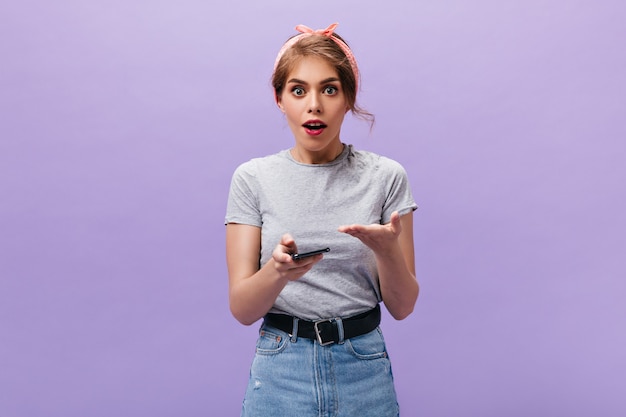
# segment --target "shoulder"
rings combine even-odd
[[[254,158],[240,164],[234,171],[233,177],[238,178],[253,178],[258,176],[265,172],[271,172],[282,164],[283,164],[286,159],[284,155],[285,151],[280,151],[282,152],[262,157]]]
[[[400,163],[393,159],[370,151],[351,149],[351,157],[357,165],[367,167],[380,173],[397,174],[403,174],[407,171]]]

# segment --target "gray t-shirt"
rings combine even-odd
[[[302,164],[293,159],[288,149],[266,157],[253,159],[240,165],[233,174],[228,202],[225,222],[251,225],[262,228],[260,265],[264,265],[270,258],[282,235],[288,233],[293,236],[300,252],[329,247],[330,252],[299,280],[288,283],[277,298],[271,312],[288,314],[310,320],[351,316],[375,307],[381,300],[377,269],[373,252],[356,238],[336,230],[342,225],[388,223],[392,212],[397,211],[402,215],[416,209],[404,168],[394,160],[365,151],[357,151],[349,144],[334,161],[324,164]]]

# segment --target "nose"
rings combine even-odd
[[[309,96],[310,97],[308,113],[321,113],[322,111],[322,106],[319,94],[314,93]]]

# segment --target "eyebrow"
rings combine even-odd
[[[288,79],[287,83],[290,83],[307,85],[309,84],[307,82],[296,78],[293,78],[289,80]],[[336,77],[330,77],[321,81],[320,84],[324,84],[332,82],[340,82],[340,79]]]

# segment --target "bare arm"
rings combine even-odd
[[[383,225],[357,225],[341,226],[338,231],[350,234],[359,239],[374,251],[378,269],[382,298],[388,310],[395,319],[402,320],[412,313],[419,293],[419,286],[415,276],[414,246],[413,239],[413,216],[412,212],[400,217],[397,212],[393,212],[390,223]]]
[[[292,237],[287,234],[282,237],[281,241],[274,250],[271,259],[260,268],[261,228],[254,226],[230,223],[226,227],[226,254],[229,277],[229,302],[231,311],[234,317],[243,324],[248,325],[252,324],[265,315],[273,305],[276,299],[284,287],[289,281],[298,279],[314,266],[324,255],[319,255],[294,262],[289,254],[297,252],[297,247]]]

